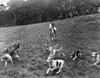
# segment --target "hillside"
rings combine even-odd
[[[19,40],[21,41],[21,45],[20,54],[21,60],[19,61],[15,60],[14,65],[13,66],[10,62],[8,65],[8,67],[6,70],[4,67],[4,63],[0,63],[0,78],[99,78],[100,74],[99,75],[100,71],[98,68],[92,66],[91,57],[90,55],[92,51],[96,51],[99,52],[100,50],[100,16],[99,14],[82,16],[71,18],[68,19],[55,21],[55,24],[58,30],[57,35],[57,40],[51,44],[49,39],[48,28],[49,22],[43,23],[34,24],[22,26],[14,27],[0,28],[0,47],[1,51],[2,51],[4,47],[17,40]],[[63,71],[58,75],[49,76],[45,76],[45,73],[48,67],[48,66],[46,63],[46,59],[48,55],[43,51],[43,45],[48,42],[52,45],[59,43],[58,49],[60,46],[64,46],[62,50],[66,55],[65,65]],[[74,51],[77,49],[80,49],[82,53],[83,58],[78,62],[73,62],[69,57],[69,52]],[[2,52],[1,53],[2,55]]]

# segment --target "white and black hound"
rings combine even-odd
[[[96,52],[93,52],[92,55],[92,60],[95,61],[96,61],[93,65],[100,67],[100,63],[99,65],[100,61],[100,54]]]
[[[62,48],[61,46],[59,49],[55,48],[59,45],[57,43],[54,47],[50,46],[49,48],[48,44],[45,44],[44,50],[50,53],[49,55],[55,55],[57,51],[58,52],[60,57],[61,54],[65,57],[65,55],[62,51],[61,53]]]
[[[49,32],[51,35],[52,31],[52,25],[55,23],[52,23],[52,20],[49,25]]]
[[[4,60],[5,64],[5,69],[7,66],[8,61],[11,61],[12,65],[13,63],[13,58],[18,58],[20,61],[20,58],[18,54],[16,53],[15,55],[15,52],[11,52],[11,53],[4,54],[1,58],[2,63]]]
[[[60,52],[62,49],[62,47],[61,47],[58,49],[54,48],[50,53],[50,55],[55,55],[57,51],[58,53],[59,51],[59,57],[61,53],[64,57],[65,57],[64,53]]]
[[[1,57],[1,61],[5,61],[5,67],[7,67],[7,62],[10,61],[13,63],[13,60],[11,60],[15,57],[17,57],[19,60],[20,58],[18,54],[19,49],[20,45],[20,41],[16,41],[18,42],[12,44],[6,48],[6,49],[2,52],[7,54],[5,54]]]
[[[55,69],[59,69],[56,73],[56,74],[60,73],[64,65],[64,60],[60,59],[56,59],[55,61],[52,57],[54,57],[52,55],[48,57],[47,60],[48,65],[49,63],[49,68],[47,70],[46,74],[50,73],[48,72],[50,71],[54,71]]]
[[[54,47],[47,45],[49,44],[45,44],[44,47],[44,51],[50,52],[54,51],[52,50],[55,49],[58,45],[57,43]]]
[[[56,39],[56,35],[57,29],[54,24],[54,23],[51,22],[49,25],[49,32],[51,41],[54,41],[52,40]]]
[[[77,51],[75,51],[71,53],[70,54],[71,59],[72,57],[72,60],[76,60],[76,59],[81,57],[81,53],[78,49]]]

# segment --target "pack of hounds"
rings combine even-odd
[[[49,67],[46,72],[46,74],[49,74],[50,71],[53,72],[56,70],[57,70],[56,73],[57,74],[61,72],[63,67],[64,67],[64,66],[66,55],[61,51],[63,47],[61,46],[58,50],[57,48],[58,44],[57,44],[53,46],[48,45],[50,44],[45,44],[44,47],[44,51],[49,53],[48,57],[46,61],[46,63],[47,63]],[[4,62],[5,64],[5,69],[7,67],[8,61],[11,61],[12,65],[13,63],[13,58],[17,58],[19,61],[21,59],[19,55],[19,51],[21,46],[21,42],[19,40],[11,44],[6,48],[3,50],[3,54],[4,53],[1,58],[1,62]],[[56,39],[56,35],[57,29],[52,21],[49,25],[49,29],[50,31],[49,32],[51,41],[55,40]],[[99,66],[100,60],[100,54],[97,52],[92,52],[91,57],[92,55],[92,60],[94,60],[96,61],[92,64],[95,66],[99,67],[100,65]],[[69,55],[72,60],[75,61],[81,57],[82,55],[80,51],[78,50],[71,52]],[[58,57],[62,57],[60,58],[56,58],[57,53],[58,53]],[[63,58],[65,59],[62,59]]]

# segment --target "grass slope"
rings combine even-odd
[[[16,59],[14,65],[10,64],[8,64],[8,68],[6,70],[4,67],[4,63],[0,63],[0,78],[99,78],[100,74],[99,76],[100,71],[98,68],[91,66],[91,59],[90,55],[92,51],[96,51],[99,52],[100,50],[100,15],[98,14],[94,15],[92,15],[82,16],[76,17],[72,19],[68,19],[64,20],[55,21],[55,25],[56,25],[58,30],[57,35],[57,39],[55,42],[51,43],[50,43],[48,31],[49,31],[48,28],[49,22],[45,23],[36,24],[14,27],[0,28],[0,46],[1,52],[3,48],[9,44],[17,40],[20,40],[21,42],[21,47],[20,51],[21,61],[17,61]],[[46,59],[48,55],[43,51],[43,45],[48,42],[51,44],[49,45],[55,45],[53,44],[59,43],[58,49],[61,46],[63,46],[63,50],[62,50],[66,55],[65,65],[63,71],[58,75],[50,76],[46,77],[45,75],[46,69],[47,71],[48,66],[46,63]],[[81,50],[83,58],[79,61],[77,62],[73,62],[69,57],[69,52],[74,51],[76,50],[77,49]],[[42,37],[39,37],[40,36]],[[2,55],[2,52],[1,53]]]

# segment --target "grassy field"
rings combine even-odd
[[[91,58],[90,54],[94,51],[100,52],[100,15],[98,14],[94,14],[96,15],[91,15],[75,17],[71,19],[70,18],[68,19],[55,21],[55,24],[58,30],[57,33],[57,39],[56,41],[51,43],[49,38],[48,29],[49,22],[43,23],[34,24],[22,26],[14,27],[0,28],[0,51],[1,51],[0,55],[2,55],[2,51],[4,47],[17,40],[20,40],[21,42],[21,47],[19,55],[20,55],[21,59],[20,61],[15,60],[13,66],[10,62],[8,65],[8,68],[5,69],[4,67],[4,63],[0,63],[0,78],[100,78],[100,69],[92,66]],[[48,67],[46,60],[48,56],[46,52],[44,52],[43,47],[44,44],[48,42],[49,42],[50,45],[54,45],[57,43],[59,43],[58,49],[60,46],[64,46],[63,47],[62,51],[66,54],[66,58],[64,68],[61,73],[60,73],[57,75],[53,75],[45,76],[45,73]],[[69,52],[77,50],[78,48],[82,53],[82,59],[77,62],[72,61],[69,57]]]

